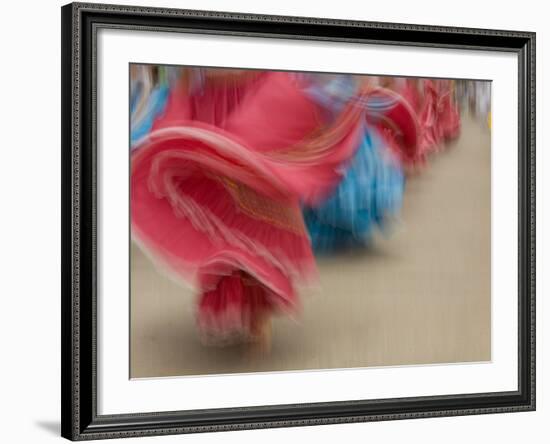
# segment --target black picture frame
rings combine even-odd
[[[525,411],[535,410],[535,33],[525,32],[293,17],[77,3],[62,6],[61,60],[62,112],[62,305],[62,437],[77,440],[308,425]],[[111,27],[133,30],[141,29],[164,31],[364,43],[408,45],[429,47],[513,52],[518,57],[519,123],[518,153],[519,163],[518,204],[519,223],[518,312],[518,390],[514,391],[437,396],[250,407],[108,415],[97,415],[96,342],[96,252],[96,185],[97,175],[96,152],[96,29]]]

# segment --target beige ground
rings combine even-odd
[[[408,179],[401,220],[389,237],[378,239],[374,248],[364,253],[322,260],[319,264],[322,292],[306,298],[300,322],[280,318],[274,324],[272,352],[266,356],[251,355],[245,347],[219,348],[204,347],[198,340],[193,319],[193,295],[159,274],[136,247],[132,247],[131,292],[131,377],[137,377],[355,367],[490,360],[490,134],[482,125],[464,116],[462,137],[445,152],[435,155],[426,171]]]

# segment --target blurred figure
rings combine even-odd
[[[164,268],[183,282],[193,284],[198,292],[197,319],[201,335],[206,343],[227,343],[252,340],[268,346],[270,316],[279,313],[295,313],[300,306],[296,286],[315,278],[316,270],[308,234],[301,213],[301,202],[313,204],[325,196],[341,177],[340,165],[354,154],[362,129],[361,109],[347,105],[333,122],[325,123],[320,107],[303,91],[299,82],[291,74],[279,72],[249,71],[184,70],[171,88],[165,109],[155,120],[150,133],[136,145],[132,155],[131,194],[132,234],[137,243]]]
[[[278,314],[293,316],[300,310],[298,287],[316,280],[315,250],[326,254],[344,248],[365,247],[376,229],[381,230],[400,213],[407,171],[426,164],[427,155],[440,149],[444,142],[459,135],[460,121],[453,81],[441,80],[208,68],[186,68],[134,65],[130,69],[131,220],[133,240],[165,271],[183,284],[194,286],[197,295],[196,316],[200,335],[206,344],[226,344],[252,341],[269,350],[271,317]]]
[[[487,125],[490,129],[491,103],[491,81],[478,81],[458,80],[455,81],[457,86],[455,95],[462,111],[467,112],[480,122]]]

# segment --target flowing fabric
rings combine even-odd
[[[263,321],[270,316],[277,308],[274,302],[280,299],[272,291],[253,277],[242,271],[233,271],[231,275],[218,279],[216,287],[203,293],[199,302],[197,319],[200,330],[203,334],[203,341],[221,345],[226,343],[246,341],[262,333]]]
[[[452,83],[448,80],[424,80],[424,102],[420,117],[423,130],[423,137],[420,145],[421,152],[425,155],[441,149],[445,141],[458,137],[460,130],[460,114],[452,93]]]
[[[343,179],[333,194],[318,207],[305,207],[304,215],[313,246],[316,252],[325,252],[362,245],[368,242],[375,228],[382,228],[384,220],[397,214],[401,206],[404,184],[404,177],[398,161],[385,144],[383,139],[376,129],[369,128]]]
[[[400,159],[403,164],[412,164],[418,161],[420,156],[419,149],[419,143],[421,135],[421,131],[416,113],[414,109],[407,99],[402,95],[387,88],[378,87],[369,94],[368,101],[368,121],[378,128],[386,142]]]
[[[431,152],[438,149],[442,141],[442,136],[439,125],[437,124],[438,110],[438,95],[435,82],[429,79],[424,81],[424,95],[423,106],[420,115],[420,120],[422,128],[422,138],[420,144],[420,152],[425,156]]]
[[[175,276],[197,287],[199,292],[198,314],[199,326],[218,337],[252,334],[254,329],[248,318],[260,308],[271,312],[296,310],[299,305],[295,286],[314,278],[316,270],[308,235],[301,213],[300,202],[314,203],[325,197],[341,178],[340,164],[354,154],[361,131],[362,113],[353,107],[344,110],[339,118],[328,127],[323,126],[318,106],[306,97],[288,74],[267,72],[259,78],[250,79],[239,85],[240,91],[237,96],[222,88],[214,93],[222,103],[223,113],[215,109],[203,110],[200,101],[211,102],[202,92],[190,92],[184,88],[175,88],[169,98],[165,111],[155,122],[154,129],[137,147],[132,158],[131,189],[133,235],[146,251]],[[251,305],[243,302],[251,292],[263,301]],[[240,316],[234,316],[235,307],[241,307]]]
[[[440,87],[438,101],[438,118],[441,125],[441,130],[442,136],[445,141],[451,140],[457,138],[460,133],[460,128],[461,126],[459,108],[453,96],[453,82],[449,80],[440,80]]]

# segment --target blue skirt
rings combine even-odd
[[[378,132],[372,128],[367,128],[363,139],[345,173],[344,177],[331,195],[317,207],[304,207],[303,213],[315,253],[324,253],[366,244],[375,229],[383,227],[388,216],[396,215],[401,208],[404,188],[404,176],[401,166],[391,153]]]

